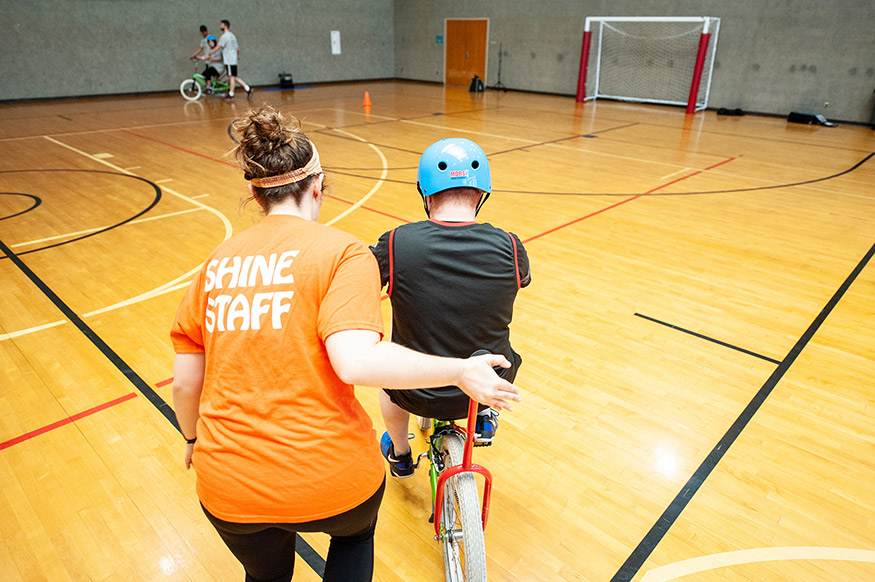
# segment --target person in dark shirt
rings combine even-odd
[[[518,236],[485,223],[477,223],[474,218],[492,190],[490,170],[485,153],[476,143],[461,137],[439,140],[424,151],[419,164],[417,182],[428,220],[403,225],[383,234],[371,249],[378,261],[382,280],[392,303],[392,341],[419,351],[440,356],[466,357],[479,350],[504,355],[512,365],[499,371],[502,376],[512,383],[522,359],[511,347],[509,326],[517,291],[530,283],[529,261],[525,250]],[[421,417],[447,420],[467,417],[469,398],[456,387],[447,386],[441,388],[410,390],[383,390],[380,395],[381,410],[387,429],[381,440],[381,449],[395,477],[410,477],[413,473],[413,462],[407,437],[410,412]],[[491,443],[497,427],[497,411],[482,406],[478,415],[476,443]]]

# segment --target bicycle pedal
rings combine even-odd
[[[474,447],[487,447],[492,446],[493,442],[492,441],[479,443],[475,441],[474,443]]]

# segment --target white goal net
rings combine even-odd
[[[586,24],[578,90],[578,101],[601,98],[686,106],[689,113],[707,108],[720,20],[712,17],[617,17],[589,17]]]

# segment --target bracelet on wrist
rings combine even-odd
[[[186,438],[185,440],[187,444],[193,444],[197,441],[197,437],[193,437],[195,438],[189,439]]]

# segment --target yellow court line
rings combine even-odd
[[[53,236],[14,244],[9,246],[13,248],[38,244],[45,242],[77,236],[99,231],[109,227],[99,227],[81,231]],[[194,208],[145,218],[134,220],[124,224],[129,225],[166,218],[183,214],[200,211],[201,209]]]
[[[177,278],[147,292],[109,306],[83,314],[83,317],[89,317],[133,304],[186,287],[190,284],[188,280],[201,269],[202,263],[195,268]],[[355,204],[326,224],[330,226],[354,211],[375,194],[382,185],[388,173],[388,163],[385,156],[379,148],[372,144],[367,144],[378,154],[382,163],[382,173],[380,179],[370,191]],[[180,198],[202,209],[208,210],[218,216],[225,226],[225,236],[223,240],[227,240],[232,234],[232,227],[229,220],[217,210],[186,196],[165,187],[163,191]],[[48,136],[42,136],[47,140],[107,166],[122,173],[135,176],[133,173],[61,142]],[[59,321],[5,334],[0,334],[1,341],[60,325],[66,321]],[[363,142],[368,143],[365,139],[342,130],[335,130]]]
[[[331,226],[360,207],[365,202],[374,195],[383,184],[388,172],[388,163],[386,157],[378,147],[373,144],[369,143],[364,139],[356,135],[336,128],[334,131],[351,137],[365,143],[377,153],[381,160],[382,166],[382,172],[378,181],[368,193],[349,208],[325,224]]]
[[[142,294],[100,309],[83,314],[84,318],[123,307],[171,292],[184,287],[190,283],[186,280],[190,278],[202,268],[200,263],[197,267],[170,281]],[[197,207],[211,212],[219,218],[225,227],[225,234],[223,240],[227,240],[233,233],[232,225],[226,216],[217,210],[196,200],[165,187],[163,191],[184,200]],[[92,160],[105,165],[123,174],[139,177],[135,174],[111,163],[82,151],[48,136],[41,136],[45,139],[58,145]],[[66,321],[58,321],[52,323],[0,335],[0,341],[9,339],[62,324]]]
[[[848,561],[875,563],[875,551],[870,550],[843,548],[798,546],[800,547],[777,547],[740,550],[703,556],[677,562],[649,570],[642,578],[640,582],[668,582],[684,576],[708,570],[765,561],[802,560],[825,560]]]
[[[666,180],[668,178],[675,176],[684,172],[691,169],[686,167],[666,175],[659,178],[660,181]]]
[[[50,323],[14,332],[4,334],[0,334],[0,341],[11,339],[20,336],[50,328],[67,323],[66,319]]]

